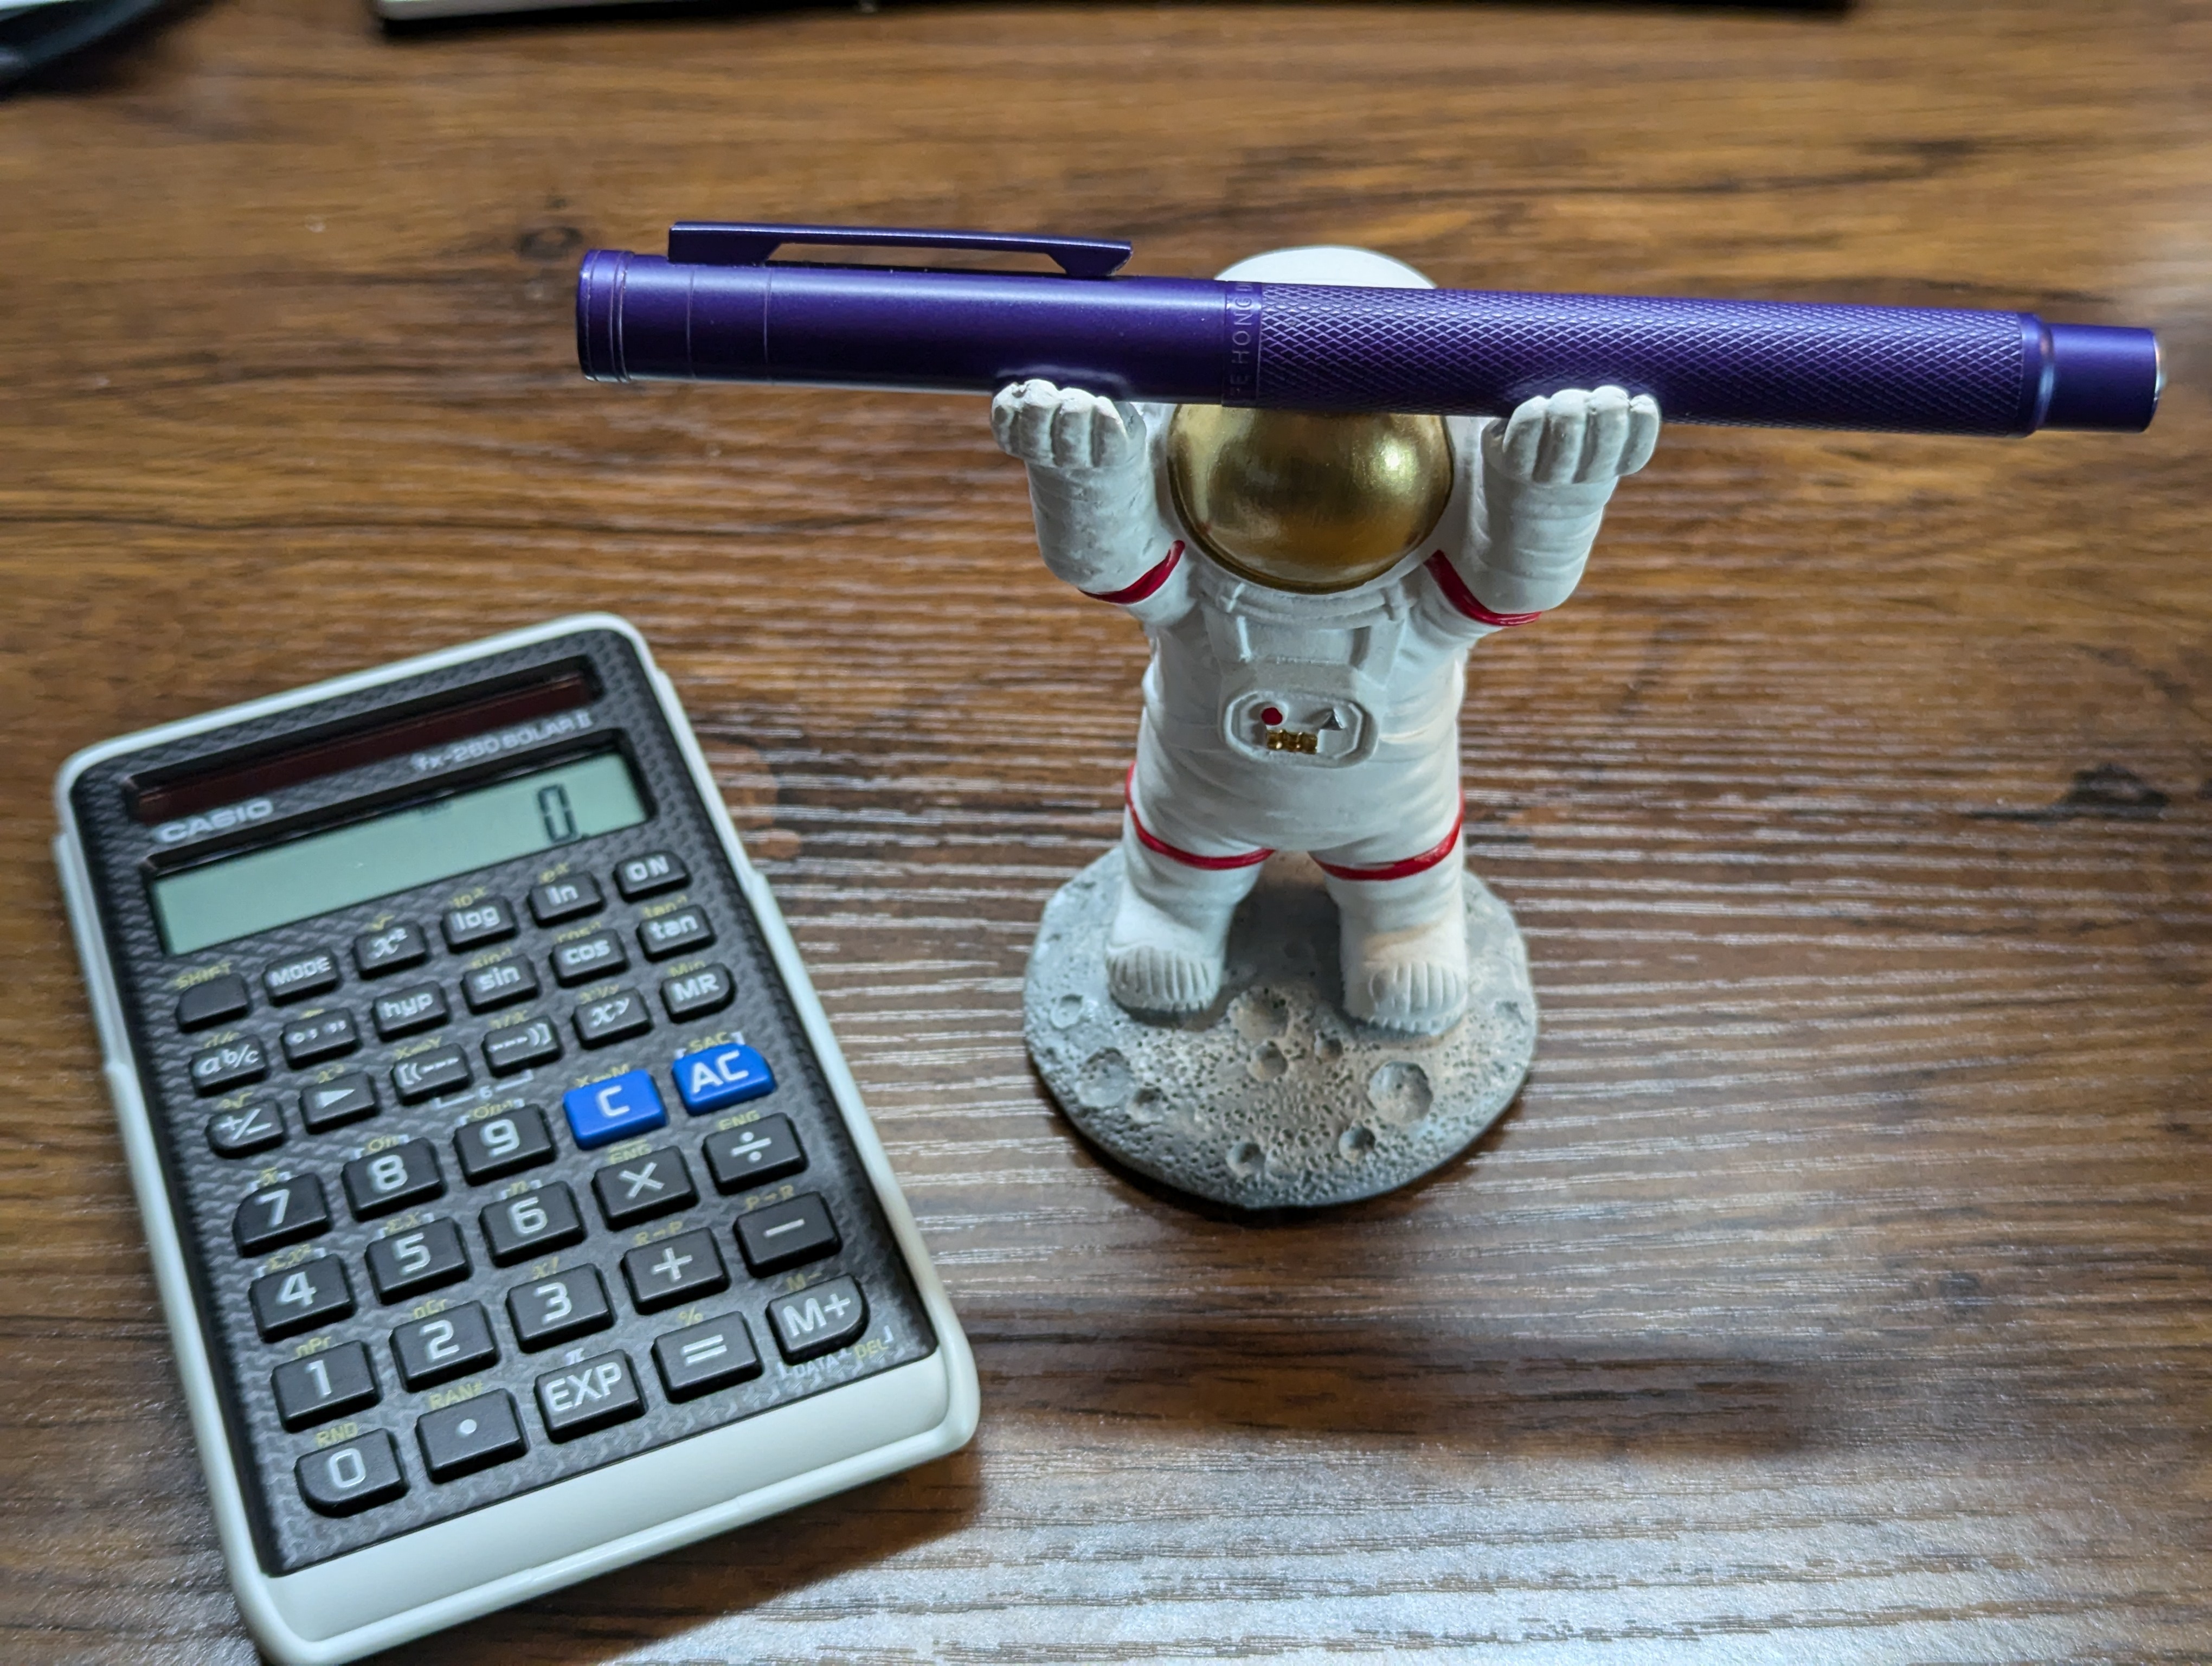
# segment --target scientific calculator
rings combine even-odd
[[[977,1417],[974,1365],[775,904],[739,846],[674,690],[627,621],[576,617],[106,743],[72,757],[58,776],[57,854],[220,1535],[243,1612],[262,1648],[283,1663],[337,1663],[957,1449]]]

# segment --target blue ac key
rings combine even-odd
[[[672,1074],[684,1106],[693,1115],[703,1114],[769,1093],[776,1085],[771,1069],[757,1049],[741,1043],[729,1043],[680,1056],[672,1065]]]
[[[588,1149],[664,1126],[667,1120],[665,1106],[649,1073],[642,1069],[626,1072],[606,1079],[568,1091],[563,1097],[563,1109],[578,1146]]]

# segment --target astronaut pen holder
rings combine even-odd
[[[1399,1188],[1462,1152],[1504,1110],[1530,1066],[1538,1020],[1524,941],[1508,909],[1463,864],[1458,724],[1468,650],[1480,637],[1530,623],[1574,591],[1616,483],[1650,459],[1664,408],[1671,420],[1990,435],[2148,426],[2162,386],[2156,339],[2146,330],[2049,323],[2031,313],[1445,290],[1384,255],[1334,246],[1282,250],[1237,264],[1214,281],[1115,277],[1129,246],[1100,240],[875,228],[688,222],[671,228],[667,258],[594,250],[578,277],[579,360],[591,378],[780,381],[991,394],[994,436],[1026,469],[1041,554],[1056,577],[1133,617],[1152,644],[1118,842],[1049,902],[1027,969],[1024,1031],[1038,1071],[1075,1126],[1120,1162],[1183,1192],[1248,1209],[1335,1204]],[[1060,275],[771,261],[789,244],[974,249],[1046,256]]]
[[[1001,447],[1026,465],[1041,552],[1054,575],[1134,617],[1152,644],[1119,842],[1048,904],[1024,982],[1024,1033],[1036,1067],[1073,1122],[1117,1159],[1183,1192],[1248,1208],[1332,1204],[1394,1189],[1447,1160],[1479,1137],[1511,1101],[1532,1061],[1538,1018],[1525,945],[1509,910],[1464,865],[1458,719],[1469,648],[1485,635],[1530,623],[1574,590],[1615,482],[1650,458],[1661,421],[1656,403],[1608,386],[1530,399],[1509,419],[1119,403],[1030,379],[996,395],[992,423]],[[1226,282],[1426,288],[1413,269],[1364,250],[1328,247],[1277,251],[1231,266]]]

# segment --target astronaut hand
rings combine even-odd
[[[1619,386],[1603,386],[1592,392],[1573,389],[1523,401],[1503,425],[1492,425],[1485,436],[1490,463],[1512,479],[1540,484],[1597,483],[1638,471],[1651,457],[1660,431],[1661,412],[1650,395],[1630,396]]]
[[[1147,429],[1136,408],[1079,389],[1060,387],[1047,380],[1033,379],[1003,387],[993,399],[992,423],[996,442],[1011,456],[1035,467],[1064,471],[1110,470],[1144,457]]]

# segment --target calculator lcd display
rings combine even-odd
[[[611,751],[153,879],[150,886],[155,909],[168,952],[181,953],[642,822],[647,813],[623,757]]]

